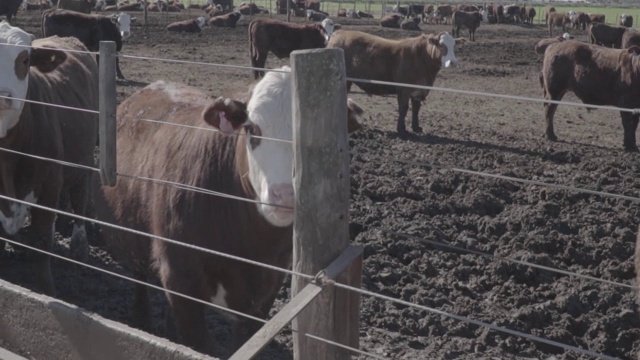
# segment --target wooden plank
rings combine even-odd
[[[100,48],[99,77],[99,134],[100,160],[100,173],[102,184],[108,186],[115,186],[116,182],[116,111],[117,107],[116,98],[116,44],[112,41],[100,41]]]
[[[315,49],[311,50],[294,51],[291,55],[291,66],[293,86],[294,146],[294,173],[295,211],[293,268],[297,273],[316,274],[340,255],[349,244],[348,219],[348,210],[350,190],[349,181],[349,151],[347,135],[346,78],[343,50],[339,49]],[[335,289],[329,288],[321,294],[294,319],[294,359],[329,359],[333,360],[350,359],[343,350],[325,343],[312,340],[301,334],[309,334],[350,346],[359,346],[348,342],[353,337],[337,338],[338,329],[349,327],[346,323],[350,318],[347,313],[335,313],[336,309],[344,309],[344,305],[335,303]],[[292,292],[294,296],[307,285],[308,280],[294,276],[292,280]]]

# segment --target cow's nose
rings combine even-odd
[[[125,32],[121,32],[123,33],[121,34],[123,39],[129,38],[130,36],[130,32],[126,31]]]
[[[293,207],[294,205],[294,191],[293,187],[291,183],[282,183],[280,184],[275,184],[269,187],[269,199],[271,204],[280,206]]]
[[[457,60],[447,60],[445,63],[445,67],[448,68],[455,68],[457,65]]]
[[[0,91],[0,110],[3,110],[10,109],[12,104],[11,93],[6,91],[2,91],[1,93]]]

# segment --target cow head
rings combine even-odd
[[[482,22],[487,23],[489,22],[488,15],[488,11],[483,9],[483,10],[480,11],[480,15],[481,15]]]
[[[334,30],[334,24],[332,20],[328,18],[325,18],[321,23],[322,26],[325,31],[325,41],[328,42]]]
[[[238,147],[243,150],[235,154],[246,154],[246,172],[242,177],[243,181],[247,181],[261,204],[257,204],[258,210],[267,221],[275,226],[290,226],[294,219],[293,209],[294,205],[293,175],[293,147],[290,142],[293,136],[293,116],[291,103],[292,93],[292,85],[290,69],[286,65],[281,72],[269,72],[253,87],[249,101],[245,104],[235,100],[218,98],[201,113],[205,122],[226,134],[238,132]],[[352,102],[348,102],[348,117],[358,117],[363,111]]]
[[[112,15],[111,20],[116,23],[121,34],[122,40],[129,38],[131,35],[131,23],[135,21],[137,18],[132,18],[129,14],[125,13],[119,13]]]
[[[0,25],[0,95],[0,139],[5,137],[8,131],[16,125],[19,120],[25,102],[17,99],[26,99],[28,87],[30,67],[34,66],[42,73],[53,71],[57,66],[66,60],[66,54],[59,50],[48,48],[30,48],[33,36],[19,28],[13,27],[4,20]]]
[[[441,61],[441,66],[445,68],[455,67],[457,65],[458,61],[455,55],[454,48],[456,44],[461,44],[466,42],[466,39],[458,38],[454,39],[448,32],[443,32],[436,35],[432,35],[429,39],[430,44],[436,49],[437,48],[440,52],[439,56]]]
[[[205,18],[203,17],[198,17],[196,20],[196,22],[198,26],[200,29],[204,28],[207,24],[207,22]]]
[[[568,40],[572,39],[573,37],[568,33],[564,33],[562,36],[562,37],[565,41]]]

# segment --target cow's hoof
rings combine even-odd
[[[408,137],[408,132],[404,129],[398,129],[397,131],[399,139],[406,140]]]
[[[558,140],[557,136],[553,133],[546,133],[545,136],[548,140],[552,141],[556,141]]]
[[[87,262],[89,255],[89,249],[87,237],[86,232],[84,226],[80,227],[74,226],[73,234],[72,234],[70,242],[70,254],[72,259],[83,262]]]
[[[636,146],[625,146],[625,151],[628,152],[639,152],[639,148]]]
[[[412,129],[413,132],[416,133],[422,133],[423,131],[423,129],[419,126],[413,126]]]

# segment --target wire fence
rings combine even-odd
[[[336,283],[335,286],[379,299],[449,317],[456,320],[484,327],[488,329],[558,347],[565,350],[605,359],[613,359],[613,357],[540,337],[427,307],[423,305],[393,298],[362,289],[355,288]],[[310,274],[304,274],[189,244],[93,219],[27,202],[22,200],[0,195],[0,199],[17,203],[109,227],[141,236],[157,239],[177,246],[181,246],[276,271],[293,276],[298,276],[311,280],[315,277]],[[447,170],[472,175],[545,187],[634,202],[640,202],[640,198],[532,180],[421,162],[413,160],[394,159],[398,162],[433,169]],[[616,111],[626,111],[636,114],[640,113],[640,109],[627,109],[611,106],[599,106],[563,101],[551,101],[542,99],[510,95],[489,93],[455,89],[363,79],[347,78],[347,81],[359,82],[398,87],[407,87],[424,90],[449,92],[472,96],[479,96],[524,101],[548,103]],[[495,260],[504,261],[565,275],[625,288],[629,290],[638,290],[636,286],[536,264],[508,257],[504,257],[472,250],[397,232],[381,229],[388,234],[469,253]],[[147,181],[161,185],[176,187],[183,190],[199,192],[204,194],[260,204],[264,203],[254,200],[169,181],[130,174],[119,174],[118,176],[138,181]],[[139,60],[172,62],[185,64],[213,66],[247,70],[282,71],[275,69],[261,69],[251,67],[189,61],[120,54],[122,57]],[[80,262],[75,261],[52,253],[47,253],[52,256],[73,262],[77,264],[159,290],[174,293],[163,288]],[[17,155],[32,157],[41,160],[51,161],[61,165],[92,171],[99,171],[95,168],[30,154],[9,149],[0,149]],[[204,301],[181,294],[174,294],[241,316],[262,322],[266,320],[253,317]],[[100,113],[91,109],[82,109],[3,96],[0,97],[4,98],[71,110]],[[7,239],[2,239],[14,245],[41,252],[45,251]],[[160,125],[183,125],[151,119],[138,119]],[[382,357],[356,349],[348,348],[358,353],[376,358]],[[212,128],[186,126],[194,130],[203,130],[216,131]],[[353,152],[357,156],[376,158],[371,154],[362,154]],[[266,140],[290,142],[286,140],[261,137]],[[311,336],[317,340],[332,343],[328,340]],[[84,52],[93,55],[97,54],[93,52]],[[265,205],[278,206],[273,204]]]

